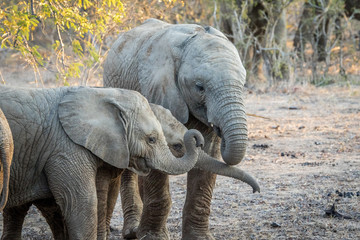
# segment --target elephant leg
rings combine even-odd
[[[114,209],[119,195],[120,189],[121,180],[121,176],[118,176],[118,177],[111,180],[108,193],[107,202],[106,224],[107,234],[109,237],[110,233],[110,224]]]
[[[126,169],[121,176],[121,183],[120,190],[122,206],[124,217],[124,223],[122,232],[125,239],[131,239],[136,238],[136,234],[140,220],[142,211],[142,203],[141,199],[139,195],[138,182],[138,178],[136,174]]]
[[[26,204],[19,206],[9,208],[5,208],[3,211],[3,231],[1,239],[4,240],[8,239],[11,240],[21,240],[21,236],[22,226],[26,215],[31,205],[31,203],[27,204]]]
[[[107,228],[106,224],[107,216],[107,210],[108,196],[110,181],[110,177],[108,173],[105,168],[100,168],[97,173],[96,182],[96,186],[98,202],[97,210],[98,216],[97,238],[98,240],[102,240],[106,239],[107,235]]]
[[[139,227],[137,234],[138,239],[169,239],[169,235],[168,230],[166,226],[166,222],[172,205],[170,194],[169,185],[169,176],[153,169],[148,176],[144,177],[140,177],[139,183],[140,183],[143,201],[143,211]]]
[[[57,203],[61,210],[70,239],[87,239],[92,240],[96,239],[97,231],[97,204],[96,181],[97,160],[88,154],[84,155],[71,155],[71,159],[66,156],[62,156],[54,161],[49,159],[45,166],[45,171],[48,181],[49,187]]]
[[[187,240],[214,239],[209,231],[209,221],[210,209],[212,194],[216,179],[216,175],[214,174],[196,169],[192,169],[188,174],[187,181],[187,192],[186,199],[183,211],[182,239]]]
[[[54,239],[56,240],[60,240],[69,239],[69,238],[65,224],[64,219],[61,212],[60,207],[56,204],[55,199],[46,199],[42,200],[39,200],[33,203],[39,209],[49,225],[52,231]]]

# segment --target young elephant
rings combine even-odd
[[[4,220],[3,239],[21,239],[21,229],[23,220],[29,207],[33,203],[43,206],[46,211],[47,199],[54,198],[61,212],[69,239],[96,239],[97,233],[97,195],[96,188],[97,174],[100,169],[118,172],[122,169],[127,168],[141,175],[147,175],[151,169],[156,169],[167,174],[179,174],[189,171],[196,163],[198,156],[198,146],[203,146],[203,137],[195,130],[187,132],[184,139],[186,146],[189,150],[184,157],[178,159],[173,156],[168,148],[163,132],[146,99],[136,92],[122,89],[104,89],[80,87],[49,89],[20,89],[5,87],[0,87],[0,106],[7,118],[14,138],[14,157],[11,169],[9,188],[10,192],[7,205],[4,209]]]
[[[6,205],[9,192],[9,186],[10,170],[13,154],[14,149],[12,135],[7,121],[1,109],[0,110],[0,165],[0,190],[1,194],[0,211],[2,211]]]
[[[105,87],[124,88],[139,91],[152,103],[159,104],[170,110],[173,115],[188,128],[195,128],[202,133],[206,141],[204,148],[206,153],[230,165],[239,164],[244,158],[246,151],[248,134],[244,101],[244,87],[246,76],[246,71],[243,66],[237,49],[227,38],[224,34],[211,27],[205,27],[194,24],[171,24],[155,19],[149,19],[142,24],[120,35],[109,51],[104,66],[104,75],[103,82]],[[188,174],[187,185],[187,194],[183,210],[182,225],[182,240],[213,240],[210,230],[209,223],[210,208],[213,189],[215,185],[216,175],[209,172],[193,168]],[[165,233],[167,212],[158,223],[152,227],[152,232],[157,232],[155,239],[167,239]],[[166,193],[161,190],[154,195],[159,197],[159,201]],[[138,226],[128,224],[130,231]],[[152,211],[154,217],[158,217],[158,211]],[[147,232],[142,230],[140,224],[138,232]],[[144,236],[138,234],[139,239]]]
[[[124,215],[123,238],[132,239],[138,236],[148,236],[144,239],[159,239],[170,238],[167,229],[153,229],[154,226],[164,219],[166,219],[171,207],[171,200],[168,179],[165,175],[155,170],[151,171],[149,175],[144,177],[139,177],[139,188],[135,187],[129,187],[129,184],[133,186],[138,185],[138,177],[132,172],[125,170],[121,177],[121,198]],[[183,156],[186,152],[186,147],[184,147],[183,136],[186,132],[187,128],[173,116],[169,110],[157,104],[150,104],[151,108],[161,125],[167,142],[170,149],[174,156],[179,157]],[[244,182],[250,185],[254,192],[260,192],[260,188],[256,180],[250,175],[244,171],[238,168],[230,166],[210,156],[201,149],[195,168],[220,175],[231,177]],[[110,221],[119,191],[120,179],[117,179],[109,189],[114,190],[108,195],[107,218],[107,229],[109,232]],[[130,229],[129,223],[133,226],[140,226],[141,232],[137,233],[138,227]],[[139,192],[134,192],[133,189],[140,190]],[[160,231],[164,235],[158,235]],[[157,195],[160,191],[162,195]],[[154,216],[153,212],[156,212],[156,216]],[[137,216],[141,216],[140,220]]]

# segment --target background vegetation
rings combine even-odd
[[[340,0],[191,0],[184,1],[176,0],[60,0],[3,0],[0,4],[0,81],[6,81],[1,72],[3,67],[14,63],[11,59],[16,58],[15,64],[30,66],[33,70],[36,82],[44,84],[43,75],[49,73],[57,77],[52,80],[63,85],[89,85],[89,80],[94,78],[101,82],[102,63],[110,46],[120,32],[131,29],[150,17],[174,23],[195,23],[203,25],[210,25],[223,31],[238,49],[248,73],[248,87],[275,87],[292,84],[296,82],[314,84],[318,86],[333,83],[360,84],[360,75],[359,64],[360,58],[359,27],[360,13],[360,1]]]

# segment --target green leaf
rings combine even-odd
[[[73,52],[77,54],[81,57],[85,56],[83,54],[83,50],[79,41],[75,39],[76,40],[73,40],[72,44]]]

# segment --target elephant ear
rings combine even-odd
[[[111,96],[116,89],[95,89],[82,87],[69,90],[60,103],[58,111],[60,121],[62,126],[66,133],[73,142],[84,147],[89,150],[98,157],[107,163],[118,168],[127,168],[129,165],[129,160],[130,156],[128,146],[126,127],[126,113],[117,102]]]
[[[189,109],[179,89],[177,78],[178,71],[181,64],[182,55],[187,45],[200,34],[205,34],[205,29],[198,25],[177,25],[165,24],[158,20],[153,20],[143,23],[144,30],[150,33],[142,36],[146,39],[139,39],[133,41],[141,41],[141,45],[140,50],[136,56],[139,63],[138,70],[138,77],[141,89],[141,93],[152,103],[158,104],[170,110],[173,115],[183,124],[187,123],[189,116]],[[150,28],[144,28],[149,24]]]
[[[173,115],[181,122],[184,124],[188,121],[189,111],[186,103],[178,89],[175,82],[175,76],[168,75],[170,74],[174,75],[175,69],[172,63],[168,62],[163,64],[161,69],[157,69],[157,71],[150,71],[147,78],[142,78],[141,91],[143,95],[147,98],[149,102],[154,103],[161,105],[165,108],[170,110]],[[154,81],[149,81],[150,77],[154,79]]]

